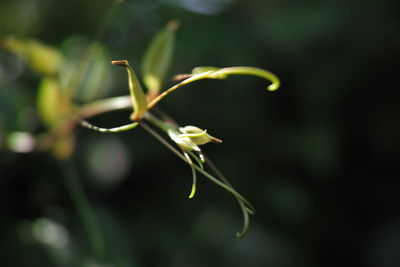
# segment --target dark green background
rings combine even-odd
[[[0,266],[155,266],[178,267],[227,266],[232,267],[289,266],[400,266],[400,207],[399,156],[400,142],[398,69],[400,49],[399,1],[307,1],[283,0],[133,1],[126,0],[118,10],[101,40],[108,49],[111,59],[127,58],[138,71],[143,52],[154,33],[171,19],[179,19],[181,26],[177,33],[177,45],[170,75],[189,72],[193,67],[204,65],[223,66],[247,65],[269,69],[282,79],[282,87],[276,93],[265,92],[265,80],[237,75],[226,80],[203,81],[176,92],[160,103],[160,107],[183,125],[193,124],[224,140],[222,145],[211,144],[204,147],[206,152],[239,190],[256,206],[258,214],[252,220],[249,234],[239,241],[234,234],[241,226],[240,210],[231,195],[200,177],[196,198],[187,200],[191,182],[190,168],[141,129],[109,136],[77,128],[78,147],[73,157],[107,239],[107,259],[100,265],[94,265],[86,235],[65,188],[56,161],[44,153],[17,154],[6,150],[3,139],[13,131],[32,130],[38,133],[42,129],[35,118],[34,101],[39,76],[20,64],[12,62],[12,55],[1,49],[0,54]],[[58,47],[71,36],[91,38],[110,7],[112,0],[53,1],[49,0],[2,0],[0,6],[0,34],[34,38]],[[42,218],[48,218],[64,226],[70,237],[67,247],[57,248],[39,242],[31,236],[30,230]],[[128,111],[99,116],[94,122],[104,125],[120,125],[129,115]],[[126,94],[126,76],[118,69],[109,96]],[[211,9],[211,14],[203,14],[183,8],[178,2],[199,3]],[[103,180],[96,176],[96,167],[104,164],[111,173]],[[114,156],[127,164],[121,173]]]

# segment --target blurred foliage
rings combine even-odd
[[[0,169],[1,230],[0,257],[3,266],[306,266],[399,266],[400,232],[400,200],[398,174],[400,144],[399,107],[399,91],[395,82],[400,43],[398,1],[352,1],[202,0],[125,0],[108,21],[107,14],[115,6],[112,0],[59,1],[41,0],[3,0],[0,4]],[[105,237],[106,257],[99,262],[94,259],[87,236],[63,182],[61,170],[53,158],[42,152],[23,153],[35,142],[28,133],[38,134],[49,128],[64,111],[93,99],[127,94],[125,73],[109,67],[111,59],[127,58],[138,74],[146,46],[155,33],[172,18],[180,21],[170,75],[189,72],[195,66],[228,66],[243,65],[267,68],[278,74],[283,84],[281,90],[269,95],[263,91],[264,81],[252,78],[236,77],[222,81],[203,81],[178,92],[161,106],[182,125],[192,123],[208,129],[224,140],[223,146],[208,146],[206,152],[232,181],[255,205],[258,212],[248,235],[239,241],[231,234],[240,226],[239,213],[230,196],[200,179],[196,198],[187,200],[187,189],[190,184],[190,171],[168,151],[142,131],[103,135],[77,128],[70,140],[59,144],[60,150],[72,156]],[[64,100],[39,105],[61,113],[45,119],[37,109],[35,97],[39,91],[50,96],[57,85],[66,88]],[[123,124],[129,115],[127,110],[99,116],[93,120],[110,126]],[[88,47],[94,63],[78,66]],[[76,68],[86,68],[85,76],[70,78]],[[108,23],[100,39],[95,38],[104,21]],[[67,151],[75,141],[75,151]],[[77,84],[66,85],[70,80]]]

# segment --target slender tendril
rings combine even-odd
[[[241,232],[237,232],[237,237],[239,238],[243,237],[248,230],[249,226],[249,214],[255,215],[256,211],[255,210],[251,205],[250,209],[238,198],[235,196],[241,208],[244,220],[243,222],[243,226]],[[209,157],[206,157],[206,162],[207,164],[216,175],[219,178],[225,183],[233,188],[231,184],[228,180],[216,166],[211,160]]]
[[[197,155],[190,151],[187,151],[187,152],[191,157],[195,159],[197,163],[200,168],[204,169],[203,163]]]
[[[117,127],[111,128],[104,128],[98,127],[92,124],[87,121],[83,120],[81,120],[80,123],[80,125],[84,127],[98,132],[107,133],[114,133],[126,131],[130,130],[138,126],[138,122],[134,122],[129,124]]]
[[[240,66],[241,67],[229,67],[220,69],[212,67],[206,69],[211,69],[202,73],[194,74],[188,78],[177,84],[173,86],[155,98],[148,104],[148,108],[150,109],[166,96],[177,89],[187,84],[203,79],[224,79],[230,75],[248,75],[257,76],[265,79],[271,82],[271,83],[266,90],[273,91],[277,90],[280,86],[280,81],[278,77],[274,74],[270,72],[260,68]]]
[[[271,81],[271,83],[267,88],[267,90],[272,91],[273,91],[277,90],[280,86],[280,81],[278,77],[274,74],[273,73],[263,69],[252,67],[247,67],[241,66],[239,67],[229,67],[220,69],[213,72],[212,72],[210,76],[216,78],[225,78],[230,75],[248,75],[257,76],[265,79]]]
[[[193,163],[188,153],[187,153],[183,151],[182,152],[187,159],[189,161],[192,173],[192,186],[191,191],[188,198],[190,199],[193,198],[196,192],[197,176],[195,168],[193,167]]]

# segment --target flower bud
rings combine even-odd
[[[191,138],[190,138],[186,136],[182,136],[182,134],[178,131],[174,129],[171,129],[167,131],[169,136],[181,149],[188,151],[200,151],[200,149],[197,145],[197,144],[192,141]]]
[[[179,128],[179,131],[183,133],[178,136],[183,137],[187,137],[197,145],[202,145],[211,142],[221,143],[223,141],[208,134],[207,134],[206,130],[203,130],[195,126],[186,126],[184,127]]]

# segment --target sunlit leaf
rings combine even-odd
[[[151,94],[156,94],[160,91],[162,84],[169,69],[171,63],[173,52],[174,47],[175,31],[178,26],[177,21],[171,21],[168,25],[155,36],[151,42],[149,47],[145,54],[142,66],[142,70],[144,82],[148,89]]]
[[[120,66],[125,68],[128,74],[128,79],[130,94],[134,111],[131,116],[131,120],[135,121],[140,120],[144,113],[147,111],[148,107],[146,98],[142,88],[136,76],[134,71],[130,66],[127,60],[114,60],[116,61],[112,61],[112,64],[116,66]]]

